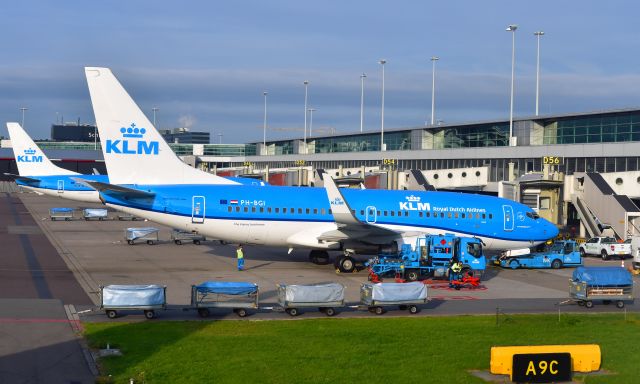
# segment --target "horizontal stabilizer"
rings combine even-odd
[[[13,179],[13,180],[20,181],[26,184],[36,184],[40,182],[41,180],[39,179],[28,177],[18,175],[9,173],[4,173],[4,175],[9,177]]]
[[[76,181],[96,190],[97,191],[119,199],[151,199],[155,197],[155,193],[140,190],[102,182],[86,180],[79,178],[72,178]]]

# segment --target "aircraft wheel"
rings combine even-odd
[[[353,258],[349,256],[344,256],[342,257],[341,257],[338,264],[338,268],[340,269],[340,272],[346,273],[350,273],[354,271],[355,269],[355,262]]]

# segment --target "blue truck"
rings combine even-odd
[[[516,269],[521,268],[529,268],[542,269],[546,268],[557,269],[564,267],[575,267],[583,265],[582,259],[578,244],[573,240],[561,240],[553,243],[547,251],[532,253],[514,256],[509,256],[503,255],[494,260],[494,264],[506,268]]]
[[[374,279],[378,277],[391,276],[399,276],[409,281],[415,281],[425,277],[443,277],[447,276],[451,259],[456,258],[460,260],[463,266],[461,275],[467,275],[470,271],[476,276],[481,276],[486,267],[486,260],[483,254],[481,240],[474,237],[463,237],[452,234],[445,234],[441,235],[430,235],[418,237],[414,245],[408,244],[403,244],[398,254],[381,254],[365,263],[370,271],[369,277]]]

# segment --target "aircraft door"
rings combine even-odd
[[[205,196],[192,196],[192,223],[204,223],[205,217]]]
[[[377,211],[375,206],[368,206],[366,209],[366,222],[369,223],[376,223],[377,217]]]
[[[514,216],[513,207],[510,205],[503,205],[504,219],[504,230],[507,231],[512,231],[514,228]]]
[[[57,192],[60,194],[64,193],[64,180],[57,180]]]

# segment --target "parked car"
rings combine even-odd
[[[580,250],[581,256],[591,255],[600,256],[603,260],[607,260],[613,256],[617,256],[623,259],[631,256],[631,244],[627,243],[619,243],[614,237],[594,237],[580,245]]]

